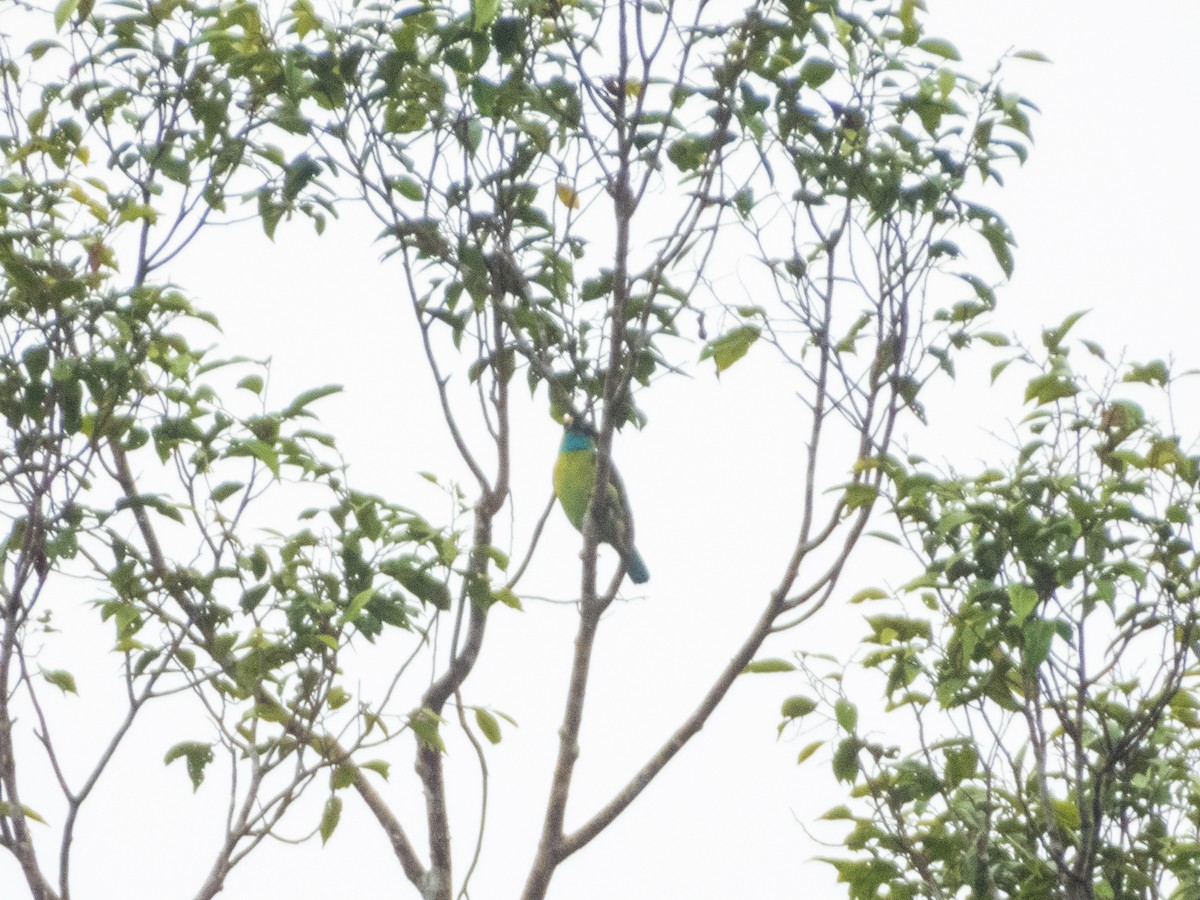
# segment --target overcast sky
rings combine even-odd
[[[966,70],[982,74],[998,55],[1011,48],[1041,50],[1054,64],[1012,63],[1006,81],[1038,104],[1034,152],[1025,168],[1007,172],[1008,188],[989,199],[1013,227],[1019,244],[1015,278],[1002,292],[992,328],[1029,338],[1075,309],[1093,310],[1077,330],[1136,358],[1169,357],[1199,368],[1196,269],[1200,189],[1195,174],[1196,49],[1200,46],[1200,6],[1182,0],[1131,7],[1108,0],[1086,4],[1027,0],[930,0],[929,31],[958,45]],[[788,402],[751,358],[721,381],[677,381],[647,395],[651,428],[622,438],[615,452],[638,518],[639,545],[654,576],[639,598],[612,611],[602,631],[569,826],[610,796],[692,707],[758,612],[790,539],[791,512],[779,504],[795,449],[760,427]],[[822,756],[795,766],[802,739],[775,741],[778,703],[806,686],[796,677],[777,675],[744,679],[704,731],[616,825],[559,870],[550,896],[575,900],[634,898],[838,897],[832,868],[812,860],[845,828],[814,824],[817,815],[843,799]],[[172,276],[221,319],[230,352],[273,356],[272,392],[282,400],[313,384],[344,383],[347,393],[321,403],[322,424],[337,435],[358,485],[435,510],[438,494],[415,473],[445,468],[445,439],[410,430],[430,410],[420,389],[429,378],[411,354],[409,315],[379,283],[378,249],[359,239],[369,228],[317,242],[293,229],[274,246],[247,228],[218,258],[190,255]],[[571,650],[572,608],[531,602],[523,615],[497,609],[471,699],[509,711],[522,725],[492,752],[493,794],[489,839],[472,896],[485,900],[513,897],[532,857]],[[171,838],[129,798],[153,795],[204,818],[205,788],[194,799],[182,772],[145,767],[179,737],[152,718],[136,736],[155,751],[126,754],[80,825],[79,898],[187,896],[161,892],[174,873],[190,888],[211,844],[198,824],[192,845]],[[328,846],[264,850],[235,873],[224,896],[238,900],[269,895],[304,900],[411,896],[377,827],[349,796],[341,826]],[[970,372],[931,413],[948,436],[942,452],[965,468],[995,449],[987,430],[1005,431],[996,411],[1020,408],[986,391],[986,379]],[[577,583],[578,537],[557,513],[529,578],[531,592],[568,597]],[[764,655],[842,646],[862,631],[863,608],[832,604],[807,626],[770,646]],[[557,430],[544,416],[545,462],[514,474],[521,516],[536,516],[548,494]],[[394,768],[388,796],[413,819],[424,813],[409,768],[409,744],[401,740],[391,752]],[[890,564],[865,545],[844,580],[843,598],[888,576]],[[727,424],[720,444],[691,445],[689,419],[702,414]],[[16,867],[0,856],[0,898],[26,895]],[[464,800],[454,810],[469,822],[473,806]],[[104,835],[122,834],[119,851]]]

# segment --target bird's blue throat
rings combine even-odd
[[[592,439],[586,433],[572,430],[565,432],[560,449],[561,452],[574,452],[591,450],[594,446]]]

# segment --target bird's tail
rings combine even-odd
[[[633,547],[630,551],[626,560],[626,567],[627,575],[634,584],[642,584],[648,581],[650,574],[643,560],[637,550]]]

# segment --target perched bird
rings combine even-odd
[[[553,472],[554,489],[568,520],[582,532],[584,519],[595,486],[597,455],[594,430],[584,422],[569,415],[565,417],[565,431]],[[614,467],[610,472],[607,503],[593,512],[602,517],[597,521],[599,541],[613,546],[623,558],[629,578],[637,585],[649,580],[649,572],[633,544],[633,526],[625,491],[619,476]]]

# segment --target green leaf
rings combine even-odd
[[[477,151],[482,142],[483,136],[483,127],[481,122],[476,118],[472,118],[467,124],[465,145],[472,155]]]
[[[971,512],[960,509],[951,509],[938,519],[935,533],[940,536],[944,536],[957,529],[974,521],[976,515]]]
[[[308,390],[297,396],[282,413],[284,418],[292,418],[302,414],[311,415],[306,411],[305,407],[319,399],[341,392],[344,388],[340,385],[327,385]]]
[[[332,791],[346,788],[354,784],[357,773],[356,766],[347,764],[336,767],[331,774],[330,781]]]
[[[856,705],[844,698],[839,698],[835,704],[835,717],[840,727],[845,731],[852,734],[856,729],[858,718],[858,713]]]
[[[62,0],[54,9],[54,20],[56,31],[61,31],[64,26],[73,13],[77,10],[80,5],[81,0]]]
[[[425,192],[423,187],[413,178],[406,176],[402,176],[392,180],[392,187],[405,198],[417,202],[423,201],[425,197]]]
[[[15,811],[16,807],[9,801],[0,800],[0,819],[15,817]],[[32,809],[22,804],[19,807],[24,816],[29,819],[44,825],[47,824],[45,819]]]
[[[747,665],[742,673],[778,673],[796,671],[796,666],[792,663],[780,658],[770,658],[766,659],[754,661]]]
[[[236,634],[228,633],[216,634],[212,639],[211,645],[208,649],[213,659],[219,662],[224,660],[226,656],[230,653],[237,640]]]
[[[114,509],[120,510],[127,509],[148,508],[153,509],[163,516],[180,523],[184,521],[182,513],[161,496],[147,494],[130,497],[121,497],[114,505]]]
[[[22,354],[22,362],[32,379],[37,379],[44,373],[49,364],[50,355],[49,348],[44,345],[39,345],[26,349]]]
[[[253,576],[257,579],[261,580],[265,577],[268,570],[270,561],[266,551],[263,547],[257,546],[250,558],[250,566]]]
[[[800,750],[797,759],[797,765],[804,763],[808,759],[819,749],[824,745],[824,741],[818,740],[810,743]]]
[[[495,744],[500,743],[502,738],[501,731],[498,721],[488,710],[476,706],[475,711],[475,720],[480,730],[490,743]]]
[[[802,82],[812,88],[818,88],[830,80],[836,72],[835,64],[826,59],[818,58],[810,58],[804,62],[800,70],[799,77]]]
[[[359,617],[370,601],[377,594],[377,589],[373,588],[366,588],[358,593],[353,599],[343,614],[341,618],[342,623],[353,622]]]
[[[1007,277],[1011,278],[1014,272],[1015,264],[1011,248],[1012,240],[1007,228],[1001,224],[994,222],[981,228],[980,233],[987,241],[999,266]]]
[[[286,710],[280,706],[273,703],[260,703],[255,705],[250,714],[254,717],[263,721],[270,722],[277,724],[287,724],[290,719]]]
[[[69,693],[78,695],[76,683],[72,675],[68,672],[64,670],[41,671],[42,676],[46,681],[62,690],[64,694]]]
[[[917,44],[918,48],[926,52],[949,60],[956,61],[961,60],[961,55],[954,45],[944,39],[936,38],[929,38],[922,41]]]
[[[245,486],[243,482],[235,481],[225,481],[214,488],[211,495],[213,500],[218,503],[222,502],[235,494]]]
[[[262,376],[257,374],[252,374],[244,377],[238,382],[237,387],[248,390],[256,394],[261,394],[264,386],[264,380]]]
[[[523,18],[512,16],[496,19],[492,29],[492,35],[493,45],[501,57],[507,58],[518,54],[522,49],[526,40],[525,22]]]
[[[82,426],[82,414],[83,384],[77,380],[70,380],[60,386],[61,394],[57,401],[62,411],[63,430],[68,434],[75,434],[79,432]]]
[[[1041,619],[1033,619],[1025,622],[1023,638],[1023,644],[1024,654],[1022,660],[1022,668],[1028,675],[1033,675],[1041,665],[1048,657],[1052,641],[1056,631],[1054,622]]]
[[[1056,352],[1060,347],[1063,340],[1071,329],[1080,319],[1086,315],[1087,310],[1072,313],[1061,323],[1056,328],[1043,330],[1042,340],[1045,347],[1052,352]]]
[[[1027,50],[1017,51],[1012,54],[1014,58],[1038,62],[1044,62],[1048,63],[1052,61],[1044,54],[1038,51]]]
[[[865,536],[885,541],[898,546],[902,546],[901,540],[897,537],[895,535],[879,531],[869,531],[864,533]]]
[[[861,482],[852,482],[846,486],[844,496],[847,510],[853,510],[861,508],[868,508],[874,503],[878,496],[878,488],[874,485]]]
[[[518,596],[510,588],[504,587],[491,591],[491,595],[492,599],[519,611],[523,611],[523,607]]]
[[[742,325],[709,342],[702,350],[699,359],[704,360],[710,358],[714,360],[718,374],[726,370],[743,357],[762,334],[759,326]]]
[[[26,51],[35,62],[43,57],[49,50],[60,48],[63,46],[59,41],[48,39],[35,41],[26,48]]]
[[[339,647],[338,639],[332,635],[324,634],[318,634],[313,636],[318,641],[327,647],[332,651],[336,652]]]
[[[319,832],[324,846],[338,826],[342,809],[342,799],[335,795],[329,798],[325,804],[319,827]]]
[[[612,292],[614,285],[613,271],[605,269],[596,277],[585,280],[580,287],[580,299],[585,302],[592,301],[607,296]]]
[[[889,595],[884,591],[877,588],[865,588],[852,596],[848,602],[851,604],[858,604],[870,600],[885,599]]]
[[[182,758],[186,759],[186,766],[189,777],[192,782],[194,792],[198,789],[204,778],[204,768],[215,759],[213,749],[210,744],[202,742],[182,742],[175,745],[168,750],[164,758],[164,764],[168,765],[177,759]]]
[[[449,610],[452,601],[449,589],[446,584],[423,569],[418,567],[421,563],[412,556],[384,561],[380,566],[380,571],[393,578],[421,601],[428,603],[441,611]]]
[[[473,26],[476,31],[481,31],[488,27],[496,17],[500,4],[500,0],[472,0],[473,20]]]
[[[948,748],[945,752],[946,759],[944,771],[946,781],[953,787],[958,785],[965,780],[974,776],[978,769],[978,753],[973,746],[964,746],[959,748]]]
[[[821,820],[830,821],[841,821],[846,820],[853,821],[855,817],[847,805],[839,805],[828,810],[818,818]]]
[[[118,216],[118,222],[133,222],[141,219],[152,225],[156,223],[158,216],[158,212],[152,207],[148,205],[136,204],[132,204],[123,205]]]
[[[832,768],[836,778],[840,781],[851,783],[857,778],[859,771],[859,762],[858,755],[861,745],[858,739],[853,737],[848,737],[840,742],[834,753],[832,764]]]
[[[781,713],[783,717],[788,719],[801,718],[813,712],[817,707],[817,702],[811,698],[801,695],[795,695],[784,700],[781,707]]]
[[[421,744],[440,753],[446,752],[445,744],[439,733],[439,726],[442,720],[433,711],[422,707],[409,716],[410,727]]]
[[[498,548],[491,546],[486,546],[479,549],[491,560],[492,560],[501,571],[507,571],[510,561],[508,554]]]
[[[362,764],[360,768],[376,772],[386,780],[388,780],[390,772],[390,763],[382,760],[373,760]]]
[[[667,149],[667,157],[670,162],[683,172],[688,172],[698,169],[703,166],[713,148],[712,139],[689,134],[673,142]]]
[[[1039,599],[1037,591],[1028,585],[1018,584],[1009,584],[1006,589],[1013,609],[1015,624],[1022,624],[1037,606]]]
[[[1037,400],[1037,405],[1043,405],[1074,396],[1079,393],[1079,388],[1074,381],[1056,373],[1049,373],[1032,379],[1027,385],[1025,395],[1025,401]]]
[[[281,192],[284,199],[290,203],[298,198],[305,186],[321,173],[322,169],[321,165],[306,154],[301,154],[285,168],[284,181]]]
[[[154,161],[155,168],[170,180],[186,185],[190,181],[191,170],[186,160],[164,153]]]
[[[270,583],[264,583],[252,586],[245,591],[240,599],[239,604],[242,611],[249,614],[253,612],[264,598],[270,589]]]
[[[1123,382],[1157,384],[1165,386],[1170,381],[1170,374],[1167,365],[1161,360],[1156,360],[1144,365],[1132,365],[1122,379]]]
[[[913,619],[902,615],[890,614],[885,614],[871,617],[867,620],[875,634],[875,642],[886,645],[898,640],[905,642],[910,642],[918,638],[928,641],[932,634],[930,623],[923,619]]]
[[[263,463],[274,476],[278,477],[280,473],[280,463],[278,454],[274,447],[262,440],[240,441],[238,448],[245,455],[251,456]]]
[[[1076,832],[1081,826],[1081,817],[1077,805],[1072,801],[1064,799],[1051,799],[1050,803],[1052,808],[1055,822],[1063,829],[1069,832]]]

